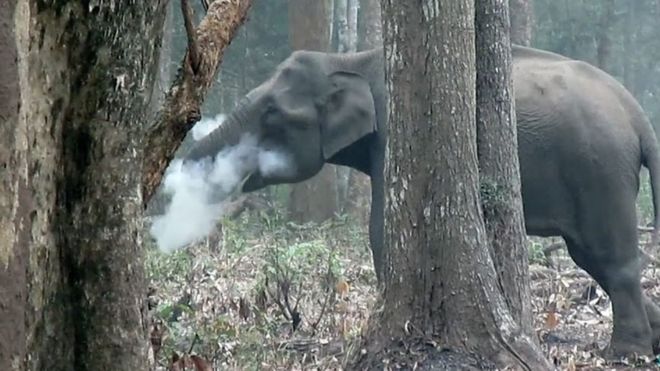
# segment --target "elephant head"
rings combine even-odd
[[[256,149],[282,152],[292,162],[291,171],[261,171],[258,166],[251,170],[242,188],[242,192],[250,192],[272,184],[300,182],[311,177],[320,171],[324,163],[361,138],[375,131],[376,125],[374,102],[369,82],[347,57],[319,52],[299,51],[294,53],[278,66],[271,78],[252,90],[243,98],[221,126],[195,144],[183,161],[195,161],[207,158],[212,158],[222,150],[235,145],[246,135],[256,138]]]

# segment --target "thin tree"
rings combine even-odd
[[[476,95],[477,136],[480,176],[481,199],[486,229],[494,263],[499,279],[499,284],[515,322],[521,325],[521,330],[531,339],[535,339],[532,323],[531,296],[529,289],[528,260],[522,203],[515,110],[515,102],[513,90],[511,45],[509,35],[509,10],[507,4],[498,0],[482,0],[475,2],[476,44],[476,60],[477,70]]]
[[[525,46],[530,46],[532,41],[533,33],[534,21],[533,0],[509,0],[509,4],[511,11],[511,40],[513,43]]]
[[[497,283],[497,275],[491,258],[480,204],[475,105],[476,66],[475,62],[474,5],[473,0],[434,0],[422,3],[414,0],[382,0],[382,9],[389,108],[388,148],[386,152],[385,265],[383,303],[367,338],[366,353],[358,367],[382,365],[383,358],[410,366],[420,360],[408,349],[429,350],[444,348],[479,354],[501,366],[521,366],[527,369],[541,370],[547,368],[547,363],[508,312],[508,307]],[[420,361],[422,367],[431,366],[437,356]],[[435,344],[435,347],[411,347],[411,344]]]
[[[310,221],[321,222],[333,217],[337,211],[338,192],[335,165],[324,165],[321,171],[309,180],[300,183],[292,184],[289,199],[289,210],[290,218],[299,222],[306,222]],[[289,41],[293,50],[306,50],[329,51],[331,44],[331,34],[333,17],[332,8],[332,0],[316,0],[312,2],[304,0],[289,0]]]
[[[382,46],[382,36],[381,13],[379,0],[360,0],[359,19],[359,27],[361,30],[359,41],[359,49],[362,50],[377,48]]]
[[[614,0],[606,0],[603,6],[602,13],[599,21],[598,32],[596,36],[597,41],[596,56],[597,66],[604,70],[608,70],[608,62],[611,53],[612,41],[610,35],[610,31],[616,19],[615,16],[615,4]]]

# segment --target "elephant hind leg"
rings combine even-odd
[[[660,307],[656,304],[647,296],[643,294],[643,299],[648,319],[651,327],[652,333],[652,345],[654,354],[660,353]]]
[[[609,235],[622,233],[621,228],[614,228],[612,233],[608,233],[607,228],[599,230],[600,235],[597,240],[603,244],[609,241],[609,245],[592,245],[593,240],[588,243],[578,243],[575,239],[565,238],[569,252],[576,264],[587,271],[609,295],[612,303],[613,315],[613,329],[610,343],[605,352],[608,357],[615,357],[636,355],[652,355],[652,335],[650,323],[647,317],[646,309],[648,305],[645,301],[640,284],[640,266],[636,251],[636,231],[632,230],[635,237],[623,238],[619,235],[615,236]],[[654,324],[660,325],[660,312],[654,312]]]

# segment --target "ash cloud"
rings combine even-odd
[[[213,158],[207,158],[199,161],[183,163],[181,159],[174,160],[167,169],[163,182],[163,191],[171,197],[165,213],[154,218],[150,231],[161,251],[168,252],[184,247],[206,236],[213,231],[218,221],[223,215],[226,200],[239,189],[245,179],[254,172],[258,172],[263,176],[285,176],[294,171],[293,163],[285,152],[259,147],[255,136],[245,134],[237,145],[224,149]],[[213,118],[203,119],[192,128],[193,139],[200,140],[222,124],[226,115],[219,114]]]

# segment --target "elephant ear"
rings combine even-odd
[[[368,81],[358,74],[343,71],[333,73],[329,76],[332,86],[327,97],[325,111],[326,117],[325,122],[321,129],[323,153],[323,157],[327,160],[340,151],[366,135],[376,131],[376,121],[374,101]]]

